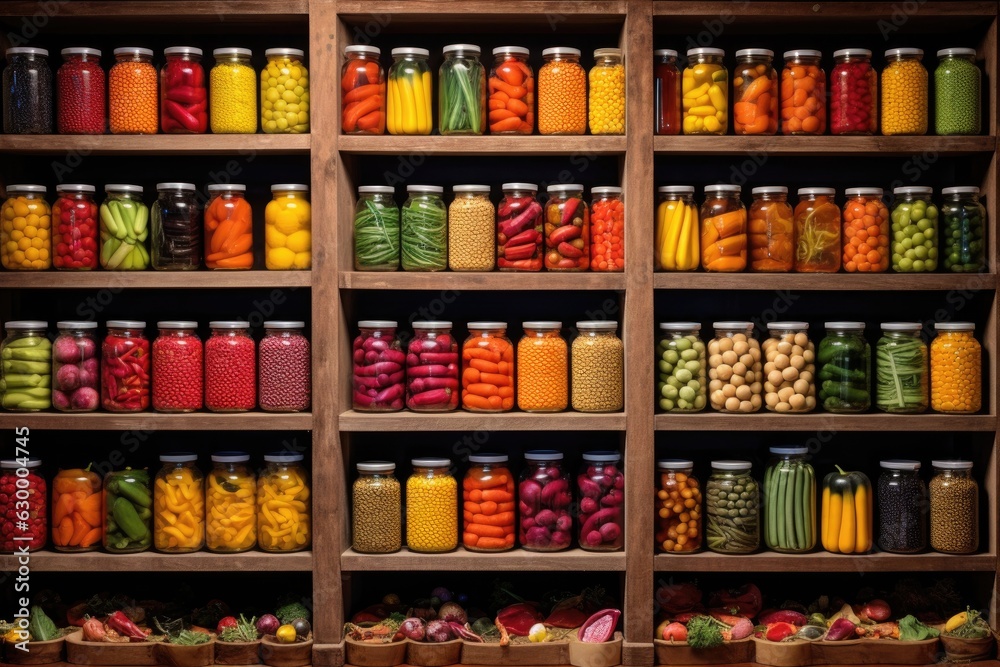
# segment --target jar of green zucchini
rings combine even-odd
[[[390,186],[359,186],[354,219],[354,261],[355,271],[394,271],[398,269],[400,261],[400,217],[399,210],[394,200],[394,188]]]
[[[401,244],[402,266],[405,271],[444,271],[447,267],[447,210],[442,198],[443,188],[439,186],[421,185],[407,185],[408,197],[401,210],[402,223]]]

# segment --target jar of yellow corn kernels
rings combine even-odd
[[[304,457],[301,453],[287,452],[275,452],[263,456],[266,466],[260,477],[257,487],[257,520],[259,545],[263,551],[287,553],[304,550],[311,545],[311,522],[309,477],[302,463]]]
[[[451,461],[446,458],[418,458],[412,460],[413,472],[406,483],[406,524],[407,546],[411,551],[429,553],[440,553],[454,550],[458,544],[457,481],[450,471]]]
[[[579,63],[581,50],[567,47],[545,48],[542,53],[544,64],[538,73],[537,116],[539,134],[544,135],[582,135],[586,132],[587,118],[587,75]]]
[[[622,60],[622,50],[617,48],[603,48],[594,50],[595,66],[589,71],[589,127],[592,135],[616,135],[625,134],[625,70]]]
[[[289,48],[266,49],[267,65],[261,72],[260,82],[261,112],[261,126],[264,133],[279,133],[300,134],[309,132],[309,86],[308,71],[303,63],[304,55],[302,50]]]
[[[257,130],[257,92],[256,73],[250,65],[252,51],[247,48],[217,48],[212,52],[216,62],[210,73],[210,122],[212,132],[216,134],[254,134]]]
[[[885,51],[885,57],[888,63],[882,73],[882,101],[881,126],[883,135],[925,135],[928,127],[928,74],[921,62],[924,51],[916,48],[895,48]]]
[[[44,199],[46,188],[41,185],[10,185],[6,187],[7,197],[0,210],[3,225],[0,229],[0,262],[6,270],[43,270],[51,268],[51,209]]]
[[[212,454],[213,468],[208,478],[206,489],[206,546],[209,551],[227,553],[248,551],[256,546],[256,502],[257,486],[256,477],[247,464],[250,456],[243,452],[227,451]]]
[[[981,346],[973,334],[975,327],[973,322],[937,322],[935,326],[937,334],[930,347],[931,407],[934,411],[948,413],[974,413],[980,411],[982,394],[981,366],[982,356]]]

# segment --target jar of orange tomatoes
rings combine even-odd
[[[463,372],[462,379],[462,407],[473,412],[502,412],[512,410],[515,402],[514,389],[514,377],[515,369],[513,345],[506,335],[507,322],[468,322],[469,335],[463,344],[462,359]]]
[[[888,269],[890,254],[889,240],[890,226],[888,210],[882,200],[883,192],[881,188],[858,187],[846,189],[845,194],[848,198],[843,210],[842,257],[844,269],[848,272],[883,272]]]
[[[834,201],[835,188],[812,187],[798,189],[799,202],[794,210],[795,236],[796,240],[795,261],[795,272],[836,273],[841,267],[841,213]]]
[[[826,74],[820,66],[821,52],[813,50],[793,50],[784,53],[785,67],[782,73],[781,96],[783,127],[783,135],[823,135],[826,129]]]
[[[591,188],[592,197],[591,212],[591,256],[590,267],[592,271],[607,272],[624,272],[625,241],[624,236],[624,208],[622,200],[622,188],[614,186],[600,186]]]
[[[752,189],[753,201],[749,214],[749,249],[751,258],[750,267],[753,272],[788,272],[793,268],[794,230],[792,209],[787,200],[787,186],[765,186]]]
[[[659,488],[656,494],[657,519],[656,544],[658,550],[667,553],[694,553],[700,549],[702,540],[702,494],[699,480],[692,475],[694,464],[691,460],[671,459],[657,461],[659,476]]]
[[[478,454],[469,456],[470,466],[463,480],[463,544],[467,550],[477,552],[497,552],[511,550],[515,543],[515,508],[514,479],[507,465],[508,457],[503,454]]]
[[[778,128],[778,96],[777,75],[772,65],[774,52],[768,49],[750,48],[736,51],[737,64],[734,72],[733,85],[733,122],[735,133],[739,135],[774,135]]]

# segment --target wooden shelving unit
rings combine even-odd
[[[33,155],[37,154],[50,155],[61,154],[74,151],[85,155],[116,155],[134,153],[151,156],[182,155],[255,153],[277,155],[309,155],[311,135],[258,135],[146,135],[142,136],[118,135],[0,135],[0,150],[7,154]]]
[[[883,553],[860,555],[844,555],[825,552],[797,555],[767,552],[742,556],[710,553],[700,554],[694,558],[677,557],[661,554],[654,557],[654,569],[658,572],[731,572],[735,570],[750,572],[804,572],[829,573],[928,572],[940,571],[961,572],[990,572],[996,570],[997,560],[995,554],[978,554],[959,556],[932,553],[903,555]]]
[[[219,554],[204,552],[197,552],[189,554],[164,554],[152,552],[144,552],[136,554],[115,554],[94,552],[82,553],[64,553],[49,551],[33,552],[30,557],[30,567],[32,571],[45,572],[188,572],[196,571],[209,572],[230,572],[240,570],[254,572],[311,572],[315,565],[312,552],[306,551],[289,554],[276,554],[257,551],[234,554]],[[17,556],[0,556],[0,570],[13,571],[17,569]]]
[[[356,571],[542,571],[550,572],[579,571],[624,571],[626,567],[625,552],[596,553],[584,551],[578,548],[556,553],[533,553],[517,549],[499,554],[480,554],[459,550],[444,554],[422,554],[409,552],[405,548],[398,553],[381,555],[361,554],[349,549],[341,555],[341,567],[345,572]]]
[[[87,413],[66,413],[52,412],[16,413],[0,413],[0,429],[12,429],[20,425],[39,430],[261,430],[275,431],[296,430],[311,430],[314,416],[310,413],[271,413],[259,412],[237,413],[158,413],[154,412],[124,413],[93,412]]]

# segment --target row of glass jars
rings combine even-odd
[[[921,413],[929,408],[939,413],[964,414],[977,413],[982,407],[982,347],[974,336],[974,322],[938,322],[930,351],[920,336],[924,325],[918,322],[882,322],[882,334],[875,347],[874,382],[871,349],[864,336],[865,322],[825,322],[826,334],[817,348],[809,338],[807,322],[772,322],[767,325],[769,337],[761,344],[755,339],[753,322],[714,322],[715,336],[707,345],[700,339],[701,324],[694,322],[661,322],[662,335],[657,350],[658,380],[656,394],[658,409],[669,412],[697,412],[709,405],[714,411],[749,414],[763,408],[780,413],[805,413],[819,408],[832,413],[866,412],[872,405],[888,413]]]
[[[358,477],[353,486],[353,549],[362,553],[389,553],[402,549],[405,517],[405,545],[411,552],[438,553],[454,550],[461,543],[466,550],[481,552],[506,551],[518,546],[528,551],[551,552],[570,548],[576,541],[581,549],[592,551],[619,551],[624,545],[624,480],[619,451],[585,452],[576,479],[563,465],[563,453],[550,450],[525,452],[525,468],[520,474],[515,495],[515,480],[506,454],[477,454],[469,456],[470,466],[462,478],[461,493],[449,458],[420,458],[411,460],[413,471],[406,483],[404,513],[401,486],[394,474],[395,463],[374,460],[357,464]]]
[[[10,134],[50,134],[55,129],[60,134],[104,134],[107,128],[112,134],[201,133],[256,133],[259,127],[265,133],[309,133],[309,82],[302,49],[274,48],[265,50],[267,62],[258,76],[251,64],[252,51],[244,48],[218,48],[213,51],[215,63],[207,78],[201,63],[203,49],[187,46],[165,48],[165,62],[157,74],[152,50],[139,47],[114,48],[115,64],[106,75],[100,63],[102,52],[94,48],[76,47],[61,49],[63,63],[55,75],[55,102],[53,106],[53,77],[47,61],[48,50],[34,47],[14,47],[6,50],[7,65],[3,73],[3,132]]]
[[[257,346],[251,335],[248,321],[210,321],[211,336],[203,343],[198,334],[196,321],[158,321],[159,334],[151,345],[144,333],[145,321],[108,320],[104,341],[98,339],[96,321],[58,321],[58,335],[50,346],[45,321],[7,321],[7,337],[0,348],[0,396],[3,408],[12,411],[37,411],[52,407],[65,412],[89,412],[101,408],[114,412],[139,412],[151,407],[158,412],[191,412],[204,408],[216,412],[239,412],[258,408],[271,412],[294,412],[308,410],[311,403],[311,364],[310,343],[303,334],[303,321],[264,321],[264,336]]]
[[[655,541],[658,552],[678,554],[699,552],[703,546],[718,553],[751,553],[761,548],[761,534],[768,549],[788,553],[805,553],[814,550],[823,527],[817,512],[817,497],[827,497],[826,488],[818,489],[815,472],[807,459],[807,447],[773,447],[763,486],[752,476],[750,461],[711,461],[711,474],[704,487],[693,474],[694,464],[691,460],[669,459],[657,461],[658,484],[655,493],[656,520]],[[928,535],[931,549],[944,553],[967,554],[979,550],[978,484],[972,476],[971,461],[934,460],[929,492],[919,474],[919,461],[887,460],[879,462],[882,472],[877,482],[878,542],[872,542],[873,527],[870,520],[864,528],[866,543],[890,553],[916,553],[928,548]],[[769,488],[779,489],[786,484],[802,485],[802,492],[789,501],[789,496],[769,498]],[[786,524],[786,516],[794,516],[793,526]],[[866,548],[852,553],[865,553]]]
[[[781,81],[773,65],[774,51],[755,47],[737,51],[731,89],[722,49],[700,47],[687,50],[688,63],[681,74],[677,66],[678,52],[670,49],[655,50],[655,133],[663,135],[724,135],[728,133],[731,90],[733,131],[738,135],[775,135],[780,128],[785,135],[823,135],[829,130],[833,135],[874,135],[881,129],[882,135],[922,135],[928,132],[929,85],[927,71],[922,64],[923,50],[915,48],[895,48],[884,51],[887,63],[882,71],[881,113],[879,109],[878,74],[871,64],[871,50],[855,48],[834,51],[835,64],[828,83],[820,51],[800,49],[785,52]],[[975,48],[946,48],[938,51],[939,64],[934,73],[934,128],[937,135],[976,135],[981,133],[981,72],[977,65]]]
[[[245,184],[209,184],[206,201],[192,183],[157,183],[157,199],[149,209],[142,200],[142,186],[113,183],[105,186],[106,198],[99,208],[94,201],[95,186],[82,184],[64,184],[56,186],[56,199],[51,208],[45,200],[46,188],[40,185],[9,184],[0,213],[0,265],[9,270],[91,270],[100,267],[107,270],[196,270],[204,264],[208,269],[252,269],[254,265],[252,208],[245,198]],[[300,184],[276,184],[271,186],[272,199],[264,211],[265,263],[268,270],[310,269],[311,265],[311,209],[308,199],[308,186]]]
[[[529,49],[515,45],[493,48],[494,62],[488,74],[480,59],[481,47],[471,44],[453,44],[443,47],[443,61],[438,72],[438,128],[441,135],[514,134],[528,135],[534,132],[536,112],[539,135],[584,135],[588,128],[593,135],[619,135],[625,132],[625,72],[620,48],[601,48],[594,51],[595,65],[587,73],[580,64],[581,50],[569,47],[546,48],[542,52],[544,64],[538,71],[537,90],[534,71],[528,62]],[[378,61],[382,51],[376,46],[354,45],[346,47],[341,77],[342,132],[352,134],[430,135],[433,128],[432,102],[433,94],[428,49],[400,46],[391,50],[393,62],[387,74]]]
[[[413,334],[406,342],[396,335],[396,321],[367,320],[358,322],[359,334],[352,343],[352,383],[353,409],[364,412],[393,412],[406,408],[415,412],[445,412],[461,408],[473,412],[507,412],[517,407],[526,412],[560,412],[570,407],[578,412],[618,412],[624,408],[624,349],[614,321],[576,321],[576,335],[570,347],[561,335],[561,321],[531,321],[522,323],[524,333],[515,349],[507,334],[507,322],[471,322],[466,324],[469,334],[460,348],[452,333],[452,321],[414,321]]]

